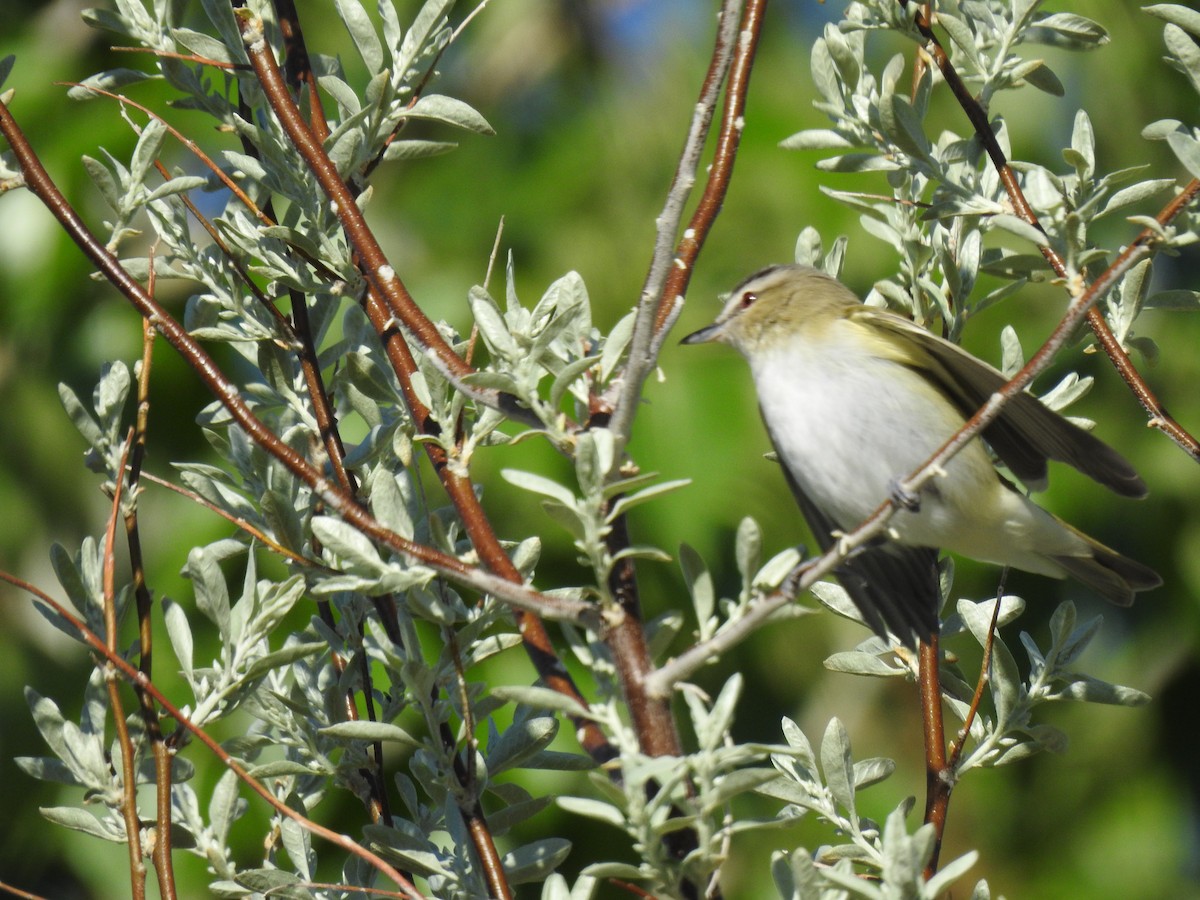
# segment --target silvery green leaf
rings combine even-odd
[[[472,132],[488,135],[495,134],[494,130],[483,116],[463,101],[443,95],[427,94],[421,97],[414,106],[404,112],[404,117],[437,121],[459,127]]]
[[[1165,310],[1174,310],[1191,311],[1200,308],[1200,292],[1191,290],[1179,289],[1158,292],[1149,296],[1144,303],[1144,307]]]
[[[258,779],[292,777],[310,777],[315,774],[314,769],[293,760],[280,759],[282,760],[274,760],[264,764],[251,767],[247,772],[250,776]]]
[[[218,841],[224,842],[227,838],[232,824],[244,814],[248,808],[248,802],[238,796],[240,781],[235,772],[228,770],[220,777],[213,789],[209,805],[209,817],[212,830]]]
[[[896,764],[892,759],[877,757],[856,762],[853,768],[855,789],[860,790],[887,779],[895,770]]]
[[[402,537],[411,540],[414,536],[414,527],[405,492],[401,487],[401,483],[408,484],[407,473],[396,475],[381,465],[371,473],[368,482],[369,489],[368,494],[373,514],[385,526]]]
[[[715,624],[713,617],[715,606],[715,594],[712,577],[702,558],[693,547],[685,543],[680,545],[678,556],[684,579],[692,602],[701,636],[709,636]]]
[[[821,743],[821,766],[827,786],[834,801],[844,809],[852,822],[858,821],[855,809],[853,764],[848,733],[843,723],[835,716],[828,724]]]
[[[101,95],[89,87],[114,93],[131,84],[138,83],[152,77],[145,72],[124,68],[114,68],[90,76],[68,90],[67,95],[70,99],[77,101],[87,101],[99,98]],[[0,85],[2,85],[15,58],[10,55],[0,62]]]
[[[258,658],[246,670],[238,683],[251,683],[271,671],[289,666],[298,660],[313,656],[326,651],[328,647],[323,643],[299,643],[289,645]]]
[[[1110,39],[1107,31],[1098,23],[1085,17],[1071,13],[1053,13],[1038,18],[1033,26],[1024,33],[1025,40],[1034,43],[1041,43],[1066,49],[1083,50],[1095,49],[1108,43]]]
[[[382,46],[376,33],[374,26],[362,5],[356,0],[335,0],[336,8],[371,76],[379,72],[383,67],[384,62]]]
[[[861,614],[850,598],[847,592],[839,585],[832,582],[818,582],[812,585],[811,592],[822,605],[839,615],[861,624],[865,622]]]
[[[121,192],[111,171],[101,162],[84,154],[81,159],[83,165],[89,176],[105,201],[113,211],[119,212],[121,208]]]
[[[846,173],[858,173],[884,171],[896,171],[901,167],[898,163],[877,153],[851,153],[818,161],[816,167],[822,171]]]
[[[811,772],[816,770],[814,751],[809,740],[797,723],[790,718],[784,717],[781,722],[781,729],[785,739],[796,755]]]
[[[1152,179],[1138,183],[1122,189],[1111,195],[1097,216],[1106,215],[1116,210],[1142,201],[1165,191],[1174,186],[1176,180],[1169,178]]]
[[[219,553],[214,553],[211,548],[197,547],[190,551],[182,574],[193,582],[197,607],[207,618],[217,626],[218,632],[224,641],[228,642],[231,637],[231,605],[226,580],[218,564]]]
[[[536,686],[504,685],[491,690],[490,695],[509,702],[517,703],[539,709],[566,713],[571,716],[591,717],[590,713],[576,700],[552,689]]]
[[[636,310],[632,310],[621,318],[613,327],[603,344],[600,361],[600,378],[602,382],[607,382],[623,358],[625,350],[631,337],[636,319]]]
[[[985,879],[977,883],[969,900],[992,900],[990,889]]]
[[[847,149],[855,146],[848,139],[838,132],[830,129],[808,129],[792,135],[779,142],[778,146],[783,149],[792,150],[827,149]]]
[[[199,176],[177,175],[159,186],[149,193],[146,198],[147,203],[159,200],[185,192],[206,187],[209,179]]]
[[[1089,393],[1095,380],[1090,376],[1082,378],[1076,373],[1068,373],[1059,383],[1040,397],[1041,402],[1051,409],[1058,411],[1066,408]]]
[[[1024,356],[1019,337],[1011,325],[1005,325],[1001,334],[1002,357],[1001,370],[1006,378],[1011,378],[1024,364]]]
[[[910,155],[923,159],[929,156],[930,146],[928,138],[924,132],[920,117],[907,98],[899,94],[892,94],[891,105],[883,110],[884,116],[883,120],[890,136],[900,148]]]
[[[1003,213],[990,217],[987,221],[994,226],[1040,246],[1049,246],[1049,239],[1041,230],[1027,222],[1011,214]]]
[[[517,487],[552,499],[565,507],[573,509],[577,505],[577,500],[573,492],[564,486],[543,476],[533,473],[515,469],[502,469],[500,475],[507,481]]]
[[[1056,693],[1059,698],[1094,703],[1125,706],[1143,706],[1151,700],[1149,695],[1135,688],[1109,683],[1087,675],[1074,675],[1072,681]]]
[[[946,889],[975,865],[979,857],[978,851],[969,851],[961,856],[940,865],[939,870],[925,885],[925,890],[928,896],[933,897],[946,896]],[[976,893],[972,895],[971,900],[986,900],[986,895],[979,897],[977,886]],[[984,885],[986,890],[986,882],[979,883]]]
[[[551,408],[557,412],[568,389],[581,401],[586,401],[588,382],[581,377],[594,367],[601,360],[600,356],[591,355],[576,359],[569,363],[560,370],[552,383],[549,398]]]
[[[1142,11],[1171,23],[1196,36],[1200,36],[1200,11],[1177,4],[1157,4],[1143,7]]]
[[[780,585],[802,560],[802,554],[800,548],[790,547],[777,554],[765,563],[754,576],[752,586],[759,590],[773,590]]]
[[[1168,144],[1179,160],[1194,178],[1200,178],[1200,144],[1191,135],[1180,132],[1173,132],[1167,136]],[[1200,56],[1200,49],[1197,49],[1198,56]]]
[[[876,655],[859,651],[845,651],[833,654],[824,660],[824,667],[832,671],[864,676],[887,677],[907,674],[907,669],[892,664]]]
[[[555,799],[555,804],[569,812],[612,825],[619,829],[624,830],[626,822],[625,817],[621,810],[614,806],[601,801],[589,798],[565,796],[560,796]]]
[[[610,523],[614,521],[620,516],[625,514],[631,509],[654,498],[691,484],[691,479],[678,479],[653,485],[631,494],[627,494],[619,498],[613,505],[605,520]]]
[[[1200,90],[1200,49],[1192,38],[1187,35],[1183,30],[1173,23],[1168,23],[1164,28],[1164,41],[1168,50],[1182,65],[1190,83],[1195,90]]]
[[[318,729],[319,734],[345,741],[384,742],[395,743],[414,748],[422,747],[422,743],[395,723],[359,720],[341,722]]]
[[[752,578],[759,568],[761,563],[762,535],[761,529],[756,521],[749,517],[743,517],[739,522],[735,539],[735,552],[738,571],[741,577],[742,583],[748,587],[752,585]]]
[[[60,400],[68,416],[89,447],[97,448],[105,441],[105,436],[99,425],[71,388],[64,383],[59,383],[58,390]]]
[[[50,822],[77,831],[112,842],[124,842],[124,835],[115,833],[105,826],[103,822],[94,815],[86,810],[75,807],[39,807],[39,813]]]
[[[509,883],[516,884],[541,881],[554,869],[564,861],[569,854],[572,846],[570,842],[561,838],[547,838],[536,840],[503,855],[502,862]]]
[[[236,883],[251,890],[260,895],[285,900],[312,900],[313,894],[302,886],[300,877],[296,874],[275,868],[244,869],[236,874]]]
[[[1031,60],[1017,68],[1014,75],[1037,89],[1054,97],[1061,97],[1065,95],[1065,87],[1052,69],[1041,60]]]
[[[337,557],[350,564],[358,571],[381,572],[385,569],[385,565],[377,549],[371,539],[345,521],[331,516],[316,516],[311,523],[312,531],[328,551],[332,551]]]
[[[1182,122],[1176,119],[1169,119],[1164,119],[1158,120],[1144,127],[1141,132],[1141,137],[1147,140],[1165,140],[1168,135],[1175,132],[1186,130]]]
[[[168,598],[163,598],[164,611],[163,619],[173,651],[185,675],[190,679],[193,671],[193,641],[190,626],[186,617],[186,613],[181,606]]]
[[[795,246],[794,259],[796,263],[815,267],[819,265],[823,248],[820,233],[811,226],[806,226],[800,233]]]
[[[985,642],[996,602],[993,598],[985,601],[974,602],[961,598],[956,605],[957,614],[967,628],[981,645]],[[1001,628],[1021,615],[1025,607],[1025,603],[1021,598],[1011,595],[1005,595],[1001,600],[1000,611],[997,621],[997,629]]]
[[[194,55],[221,63],[246,62],[245,56],[239,53],[239,58],[235,60],[232,56],[229,48],[224,43],[210,35],[184,27],[170,29],[171,36],[190,51]],[[243,46],[240,42],[235,46],[239,48]]]
[[[520,351],[496,303],[484,289],[474,285],[469,292],[468,300],[474,318],[485,341],[492,352],[505,359],[514,360],[520,355]]]
[[[459,146],[457,142],[438,141],[419,139],[404,139],[394,141],[387,146],[382,157],[386,161],[423,159],[442,155],[452,151]]]
[[[972,69],[979,74],[987,71],[987,67],[980,57],[976,43],[975,36],[966,21],[939,9],[937,18],[938,24],[942,26],[950,37],[954,45],[969,61]],[[954,58],[958,66],[958,56]]]
[[[643,544],[635,544],[624,548],[611,557],[614,562],[627,558],[640,559],[656,562],[668,563],[673,560],[668,553],[655,546]]]
[[[554,738],[558,731],[558,720],[551,716],[539,716],[514,723],[501,734],[498,739],[489,743],[486,759],[489,774],[493,776],[508,769],[521,767],[525,762],[547,746]]]
[[[813,44],[810,56],[810,70],[814,85],[824,100],[833,107],[840,109],[842,105],[842,98],[840,80],[827,41],[834,27],[830,23],[826,28],[826,39],[819,39]]]

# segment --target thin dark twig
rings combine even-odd
[[[153,601],[147,586],[137,510],[142,468],[145,457],[150,407],[149,392],[155,331],[142,319],[143,349],[138,376],[137,407],[135,418],[133,446],[128,468],[129,502],[124,519],[139,626],[139,669],[149,681],[153,676]],[[156,793],[156,823],[152,853],[161,897],[171,900],[177,896],[172,857],[171,753],[163,737],[156,707],[148,693],[138,690],[142,718],[155,763]],[[151,252],[148,285],[149,294],[155,291],[155,271]]]
[[[926,41],[924,51],[934,60],[955,97],[963,109],[996,170],[1017,215],[1044,235],[1045,231],[1027,199],[992,130],[987,113],[957,72],[932,28],[928,4],[923,4],[914,21]],[[1086,320],[1104,351],[1149,417],[1148,425],[1163,432],[1194,459],[1200,462],[1200,442],[1169,415],[1112,332],[1099,309],[1093,307],[1086,313]],[[1192,180],[1172,203],[1179,207],[1169,212],[1171,205],[1160,214],[1159,223],[1165,225],[1200,193],[1200,180]],[[1070,283],[1070,273],[1065,261],[1046,240],[1039,245],[1039,250],[1057,275]],[[1137,245],[1149,244],[1159,237],[1155,229],[1147,228],[1134,240]],[[910,0],[900,0],[906,7]]]
[[[984,644],[979,676],[969,709],[956,739],[952,744],[948,764],[951,771],[956,770],[972,726],[979,709],[985,689],[991,678],[991,663],[1001,604],[1008,568],[1004,567],[1001,574],[1000,585],[997,592],[995,605]]]
[[[146,874],[142,851],[140,818],[137,805],[137,784],[135,754],[117,682],[106,664],[103,668],[108,697],[121,756],[122,794],[121,811],[125,827],[131,880],[131,896],[136,900],[145,900]],[[118,635],[115,596],[115,538],[117,522],[121,515],[124,480],[118,477],[114,486],[111,512],[105,533],[102,578],[104,606],[103,615],[105,627],[106,654],[110,659],[117,655]],[[118,472],[124,473],[134,436],[132,430],[123,450]]]
[[[409,900],[424,900],[423,895],[389,863],[346,835],[341,835],[305,816],[278,798],[234,759],[207,731],[197,725],[162,693],[154,683],[107,646],[84,622],[39,588],[4,571],[0,571],[0,579],[30,594],[49,607],[78,633],[83,641],[136,686],[150,693],[156,703],[208,749],[244,783],[282,815],[294,821],[301,827],[363,860],[398,885]]]
[[[109,46],[109,50],[114,52],[135,53],[145,53],[161,58],[175,59],[187,62],[192,62],[211,67],[227,70],[247,70],[251,67],[244,64],[237,64],[230,62],[223,62],[210,58],[192,54],[186,54],[146,47]]]

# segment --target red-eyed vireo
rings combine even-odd
[[[737,348],[750,364],[763,418],[789,483],[817,541],[827,550],[840,532],[855,528],[896,491],[897,482],[918,468],[1007,380],[998,370],[894,313],[862,304],[844,285],[816,268],[782,264],[759,271],[736,286],[715,323],[682,339],[686,345],[716,340]],[[886,628],[906,643],[932,635],[938,626],[937,547],[978,560],[1059,578],[1072,576],[1116,604],[1129,605],[1135,593],[1162,584],[1156,572],[1111,550],[1032,503],[997,472],[982,442],[972,441],[889,522],[889,540],[865,548],[843,563],[838,576],[870,627],[882,634]],[[1032,490],[1044,486],[1048,458],[1065,462],[1119,494],[1141,498],[1147,489],[1129,463],[1111,448],[1025,392],[1009,402],[981,436],[1010,471]]]

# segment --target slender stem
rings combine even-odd
[[[675,174],[657,221],[655,246],[650,266],[643,286],[623,377],[614,381],[620,393],[616,400],[608,400],[602,409],[613,414],[609,426],[617,440],[623,443],[628,440],[644,382],[654,368],[655,360],[652,350],[657,313],[672,260],[686,201],[692,190],[717,103],[732,60],[742,0],[724,0],[719,14],[716,42]]]
[[[121,811],[125,827],[131,882],[131,896],[136,900],[145,900],[146,870],[143,861],[140,818],[137,803],[137,784],[135,754],[119,691],[119,685],[107,664],[103,669],[108,697],[121,758],[122,798]],[[103,587],[105,639],[106,656],[110,659],[117,656],[118,632],[115,598],[115,537],[117,522],[121,515],[123,479],[118,478],[114,485],[112,507],[105,534],[102,579]],[[133,439],[132,432],[122,454],[118,472],[124,472]]]
[[[953,783],[951,779],[952,772],[947,765],[939,665],[940,661],[939,637],[936,632],[920,643],[918,651],[920,691],[926,765],[926,805],[924,821],[933,824],[936,835],[932,854],[923,874],[927,880],[936,873]]]
[[[143,320],[143,349],[138,376],[137,409],[134,430],[134,441],[128,469],[129,494],[131,499],[124,517],[124,522],[139,623],[139,669],[149,681],[153,676],[153,602],[146,581],[137,511],[141,472],[145,455],[150,408],[149,393],[155,331]],[[142,718],[155,763],[156,813],[155,837],[152,853],[161,897],[170,900],[177,897],[172,856],[171,752],[164,739],[153,700],[146,692],[137,691]],[[151,263],[148,291],[154,293],[154,267]]]

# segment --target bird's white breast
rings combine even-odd
[[[828,327],[817,342],[799,337],[753,354],[750,362],[763,414],[782,462],[807,496],[843,529],[855,527],[889,497],[893,484],[919,467],[962,425],[963,417],[931,383],[906,366],[871,354],[855,324],[842,320]],[[951,547],[956,530],[977,525],[978,507],[995,505],[997,488],[1004,491],[982,446],[976,441],[951,461],[946,475],[922,496],[920,512],[900,512],[891,523],[904,543]]]

